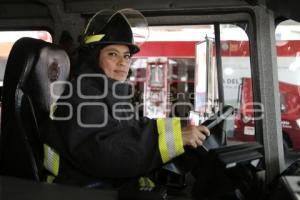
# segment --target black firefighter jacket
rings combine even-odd
[[[132,178],[147,174],[158,167],[184,152],[182,141],[180,120],[177,118],[155,119],[144,118],[137,118],[134,107],[130,103],[129,98],[133,95],[130,95],[128,84],[122,83],[106,78],[100,69],[86,67],[80,75],[69,85],[64,93],[56,104],[51,106],[54,111],[51,115],[48,121],[42,128],[42,133],[44,137],[44,167],[56,178],[54,182],[83,185],[98,180],[102,181]]]

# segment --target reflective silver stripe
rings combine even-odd
[[[44,161],[43,163],[45,168],[54,175],[56,176],[58,175],[59,167],[59,154],[54,151],[56,150],[54,150],[46,144],[44,144]]]
[[[53,166],[53,161],[54,153],[51,148],[48,147],[48,153],[47,151],[48,155],[47,163],[48,169],[51,169],[52,174],[53,172],[53,168],[52,170]]]
[[[169,155],[169,158],[173,158],[176,157],[176,149],[174,140],[173,129],[172,118],[167,118],[165,121],[166,140],[167,144],[168,151]]]

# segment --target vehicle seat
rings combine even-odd
[[[43,144],[39,132],[39,125],[49,117],[50,107],[63,92],[65,84],[56,81],[64,81],[68,79],[70,68],[70,61],[66,52],[57,45],[40,40],[31,38],[20,38],[13,46],[8,58],[4,78],[3,86],[2,109],[1,113],[2,117],[0,141],[0,174],[40,181],[42,180],[43,172]],[[50,86],[55,82],[60,84],[56,84],[53,90],[55,95],[51,95]]]

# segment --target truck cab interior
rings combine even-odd
[[[200,154],[208,154],[216,158],[215,167],[220,173],[229,174],[231,183],[238,188],[231,197],[235,199],[296,199],[299,176],[300,136],[300,122],[299,109],[300,83],[298,61],[300,46],[296,44],[300,38],[300,23],[299,4],[292,0],[283,1],[275,0],[231,0],[227,1],[215,0],[161,1],[51,0],[0,0],[0,66],[1,98],[0,167],[0,197],[5,200],[62,198],[67,199],[184,199],[192,199],[190,192],[192,178],[173,163],[168,164],[154,175],[155,180],[162,184],[166,190],[150,191],[132,191],[131,187],[119,191],[82,188],[45,183],[46,179],[43,175],[43,146],[39,126],[50,114],[51,106],[62,94],[66,85],[60,83],[68,80],[72,73],[72,60],[81,41],[84,28],[93,15],[103,9],[117,10],[130,8],[138,10],[144,15],[148,23],[147,40],[140,46],[141,51],[133,57],[132,73],[129,79],[135,87],[134,101],[140,114],[153,118],[175,116],[190,120],[200,121],[210,128],[212,134],[203,146],[195,151]],[[213,194],[223,191],[215,188],[226,188],[226,181],[210,174],[210,178],[198,183],[203,199],[222,198]],[[53,85],[57,85],[53,96]],[[249,86],[244,85],[246,79]]]

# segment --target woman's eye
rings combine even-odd
[[[107,55],[115,57],[117,56],[117,53],[113,52],[111,52]]]
[[[124,57],[126,60],[130,60],[131,56],[129,55],[124,55]]]

